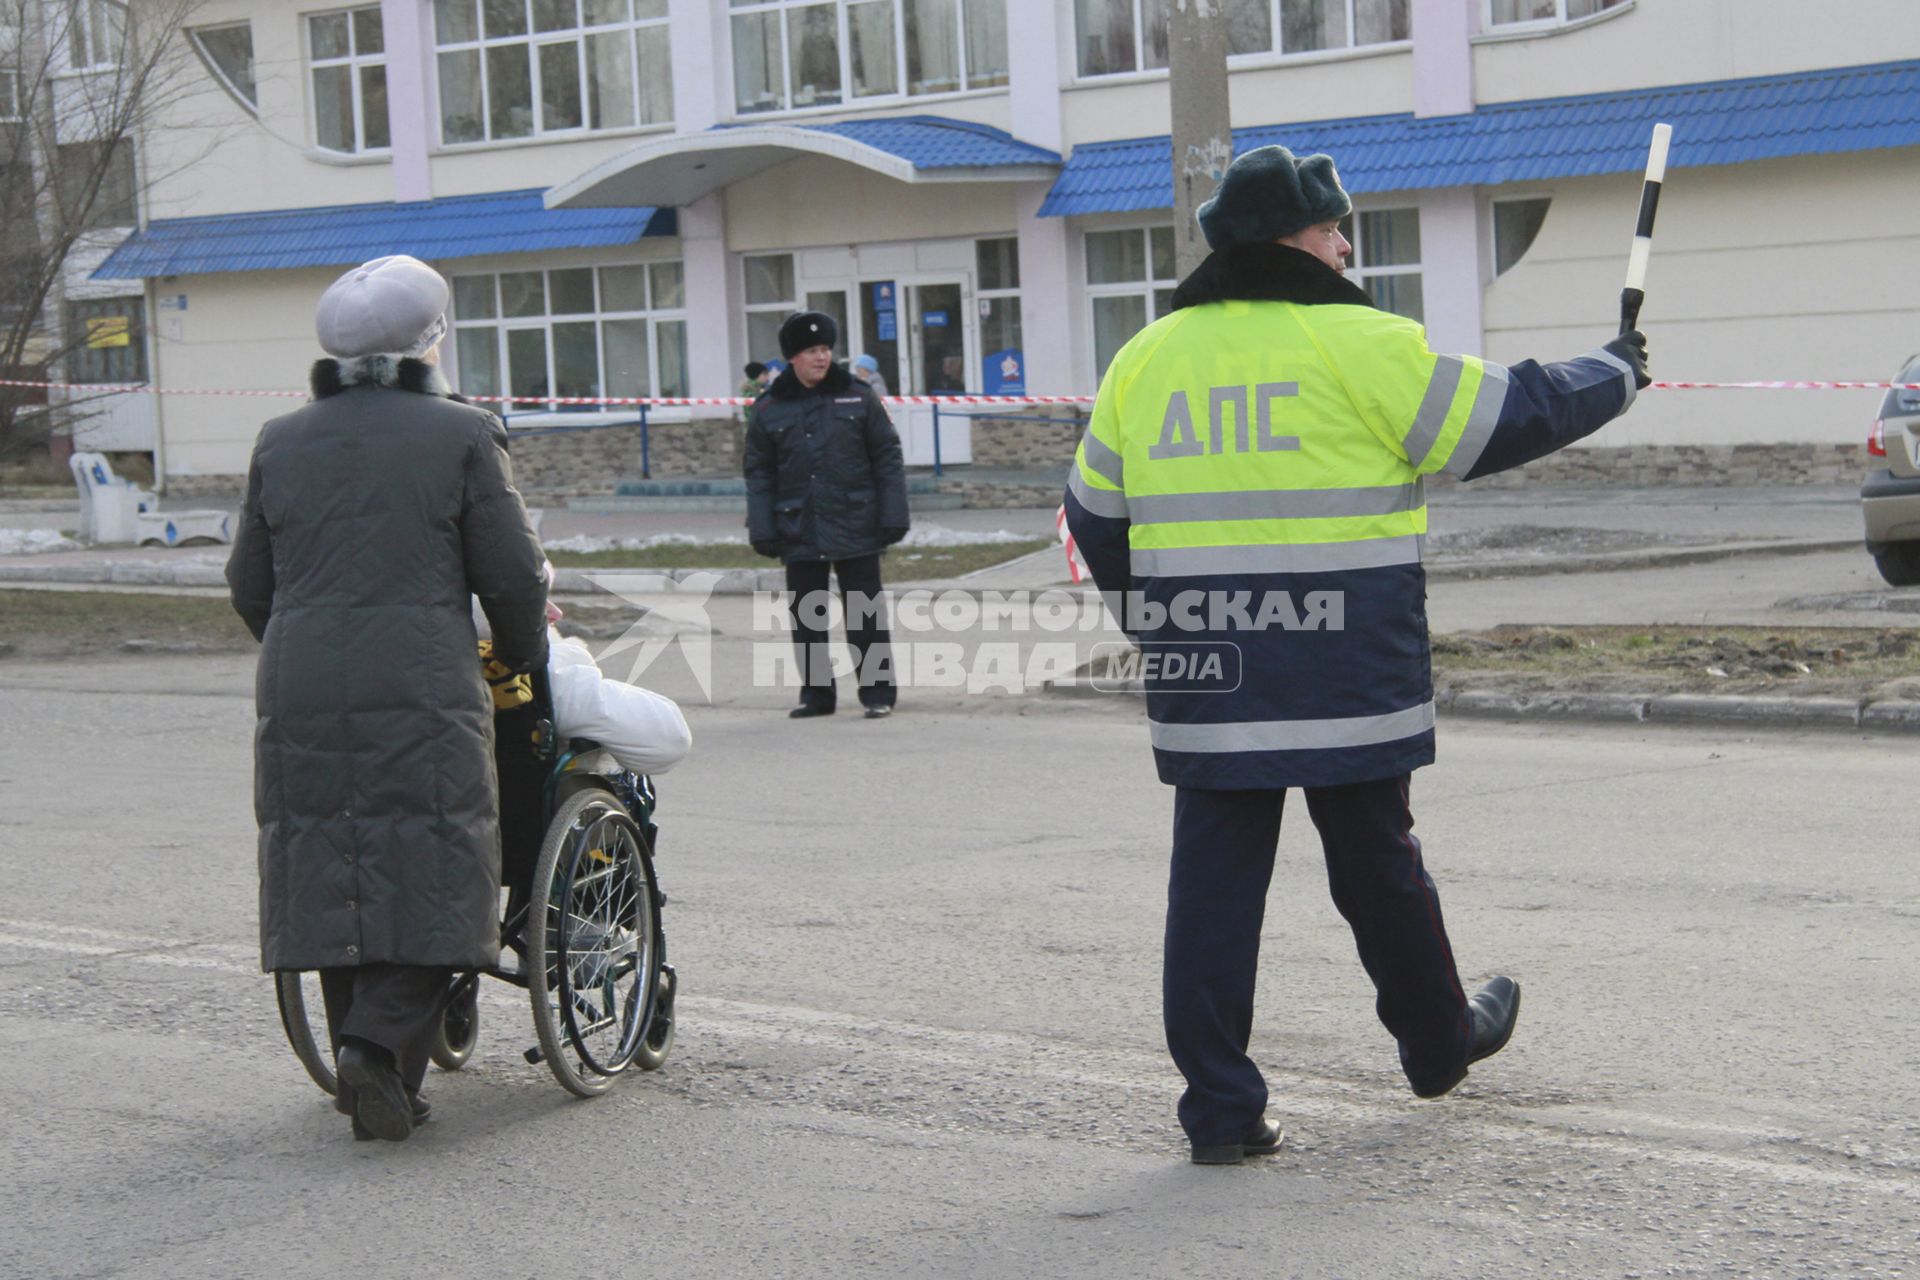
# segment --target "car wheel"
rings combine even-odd
[[[1881,575],[1888,584],[1899,587],[1920,585],[1920,542],[1889,543],[1873,552],[1874,560]]]

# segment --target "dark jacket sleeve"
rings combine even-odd
[[[524,671],[545,659],[546,643],[544,554],[528,520],[521,497],[513,485],[505,428],[489,414],[485,428],[476,434],[467,454],[464,497],[460,519],[463,553],[469,590],[478,598],[491,628],[496,658],[511,668]]]
[[[774,442],[764,426],[765,415],[758,401],[749,414],[743,449],[743,472],[746,486],[748,535],[750,543],[775,542],[780,540],[774,514],[778,461]]]
[[[1507,368],[1508,387],[1496,422],[1481,451],[1461,476],[1467,481],[1532,462],[1589,435],[1627,410],[1637,393],[1631,368],[1610,353],[1599,349],[1568,361],[1542,365],[1530,359]]]
[[[901,442],[890,416],[880,398],[869,389],[866,396],[865,442],[876,492],[877,527],[881,529],[909,529],[911,524]]]
[[[262,640],[270,616],[275,589],[271,535],[262,510],[260,473],[257,452],[250,466],[248,483],[239,525],[225,572],[233,607],[256,640]]]

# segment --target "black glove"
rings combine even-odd
[[[881,541],[883,546],[891,546],[903,540],[909,532],[909,527],[890,526],[880,528]]]
[[[756,540],[751,543],[752,549],[759,555],[771,558],[779,558],[782,554],[782,543],[772,540]]]
[[[1637,330],[1632,330],[1605,344],[1603,349],[1631,366],[1637,390],[1650,386],[1652,380],[1648,372],[1648,350],[1645,335]]]

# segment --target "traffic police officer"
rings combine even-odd
[[[1589,434],[1625,410],[1647,381],[1645,340],[1636,331],[1569,362],[1504,366],[1477,357],[1435,355],[1418,323],[1381,310],[1343,274],[1349,246],[1338,225],[1352,210],[1331,158],[1267,146],[1238,157],[1198,218],[1212,253],[1175,291],[1172,311],[1127,342],[1108,368],[1065,497],[1068,524],[1101,590],[1141,648],[1151,740],[1161,781],[1176,787],[1162,1005],[1170,1053],[1188,1083],[1178,1108],[1196,1163],[1230,1163],[1278,1149],[1282,1134],[1264,1115],[1268,1089],[1248,1052],[1260,931],[1287,787],[1300,787],[1323,845],[1334,903],[1349,923],[1412,1091],[1430,1099],[1451,1091],[1473,1063],[1505,1047],[1518,1015],[1519,986],[1501,976],[1469,999],[1463,991],[1409,809],[1410,771],[1432,761],[1434,712],[1421,550],[1428,523],[1421,478],[1442,472],[1468,480],[1535,460]]]

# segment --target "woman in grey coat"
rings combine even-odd
[[[263,968],[320,972],[341,1087],[338,1101],[358,1136],[403,1140],[425,1110],[417,1095],[452,973],[497,962],[500,856],[491,700],[478,663],[469,595],[479,596],[499,659],[522,670],[545,659],[543,555],[511,478],[503,426],[493,414],[454,399],[435,366],[449,286],[434,270],[409,257],[388,257],[348,272],[323,295],[316,320],[321,346],[332,355],[312,367],[313,402],[264,426],[251,459],[243,516],[226,573],[234,606],[262,646],[256,681],[255,779]]]

